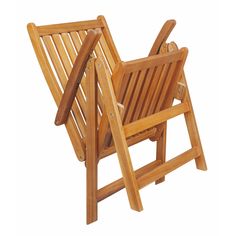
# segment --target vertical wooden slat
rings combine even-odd
[[[111,34],[105,18],[104,16],[99,16],[97,17],[98,21],[100,21],[104,27],[103,29],[102,27],[103,34],[107,43],[109,47],[109,51],[111,51],[112,56],[114,60],[115,64],[121,61],[121,60],[115,45]]]
[[[104,37],[104,35],[102,35],[99,41],[101,45],[101,47],[106,58],[106,59],[108,62],[111,69],[111,71],[113,71],[115,66],[114,58],[113,58],[109,48],[106,41]]]
[[[71,37],[77,52],[80,50],[81,46],[80,38],[79,37],[77,32],[75,31],[71,32],[70,31],[70,35]]]
[[[159,112],[162,107],[165,100],[168,99],[169,96],[172,96],[169,94],[167,94],[167,92],[169,88],[170,85],[176,82],[174,79],[177,76],[175,75],[178,63],[179,62],[173,62],[175,63],[171,63],[170,66],[168,73],[165,79],[164,78],[164,83],[159,97],[156,105],[155,112]],[[167,108],[166,106],[165,108]]]
[[[148,72],[144,78],[143,77],[144,83],[142,89],[139,95],[139,102],[138,102],[132,118],[132,121],[138,120],[141,117],[139,117],[142,110],[143,104],[145,102],[147,94],[148,91],[153,78],[153,74],[155,73],[155,68],[150,68],[148,71]]]
[[[169,64],[165,64],[164,66],[163,64],[163,69],[161,73],[160,78],[159,78],[157,87],[156,87],[150,104],[149,105],[147,113],[147,115],[150,115],[154,113],[156,103],[157,103],[164,81],[165,78],[167,73],[168,73],[169,68]]]
[[[62,32],[61,37],[65,46],[67,50],[67,52],[70,58],[72,65],[74,64],[77,54],[76,51],[75,51],[71,41],[68,33],[63,33]],[[80,84],[82,88],[83,92],[85,95],[86,98],[86,89],[85,80],[85,76],[83,76],[82,80],[81,78],[81,82]]]
[[[56,72],[63,88],[64,90],[67,82],[67,77],[63,69],[59,59],[57,55],[53,44],[50,36],[44,36],[43,39],[44,43],[52,62],[54,66]],[[83,136],[85,137],[85,124],[84,124],[82,116],[78,107],[76,103],[76,101],[74,101],[72,108],[72,110],[75,115],[78,126]]]
[[[72,40],[72,41],[77,53],[78,53],[80,49],[82,44],[78,35],[78,33],[73,31],[74,32],[71,32],[69,33]],[[87,89],[84,89],[86,87],[85,82],[85,77],[84,75],[81,81],[81,84],[83,88],[85,91]],[[74,60],[75,62],[75,59]]]
[[[132,121],[133,115],[135,112],[137,108],[137,103],[140,102],[140,95],[142,91],[145,80],[148,73],[148,70],[142,70],[137,78],[136,77],[137,82],[136,86],[133,92],[132,101],[130,103],[129,109],[127,109],[127,113],[124,122],[124,124],[126,124]]]
[[[131,101],[133,96],[135,87],[138,81],[137,78],[138,78],[140,73],[139,71],[134,71],[136,72],[132,73],[131,74],[130,80],[124,97],[123,103],[124,107],[124,118],[123,123],[126,119],[125,118],[128,112],[129,112],[130,106]]]
[[[154,74],[153,75],[153,79],[148,91],[146,99],[143,105],[142,110],[140,115],[140,119],[141,118],[147,115],[147,112],[152,100],[154,93],[157,88],[161,73],[164,66],[159,66],[156,70]]]

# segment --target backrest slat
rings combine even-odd
[[[136,109],[136,105],[140,97],[141,92],[142,94],[143,86],[145,81],[145,77],[147,73],[147,71],[145,70],[141,71],[140,70],[138,78],[136,78],[137,82],[137,84],[132,93],[133,93],[133,97],[129,107],[127,110],[127,115],[126,113],[125,118],[123,122],[125,124],[126,124],[130,122],[131,119],[132,121],[133,114]]]
[[[127,114],[129,111],[131,105],[133,102],[134,88],[135,90],[136,84],[137,84],[139,80],[138,79],[140,71],[136,71],[132,73],[130,73],[129,83],[125,93],[124,98],[122,104],[124,105],[124,109],[123,122],[124,123],[126,119]],[[129,74],[128,72],[127,74]],[[132,103],[131,102],[132,100]]]
[[[132,119],[133,120],[137,120],[142,110],[143,104],[145,101],[146,95],[149,89],[149,87],[151,83],[153,76],[154,73],[156,68],[151,68],[147,70],[147,73],[145,79],[144,77],[144,82],[141,93],[140,93],[138,102],[135,109]]]
[[[177,67],[177,63],[175,62],[173,63],[171,63],[168,73],[163,84],[163,86],[158,99],[156,104],[155,111],[156,112],[160,111],[163,104],[167,98],[169,94],[168,95],[168,90],[172,82],[173,83],[174,83],[175,73]]]
[[[153,71],[152,77],[152,81],[149,87],[145,101],[143,103],[142,109],[140,117],[143,117],[147,115],[147,111],[150,105],[154,94],[157,89],[159,80],[155,78],[160,78],[161,73],[163,68],[163,66],[159,66],[155,71]]]
[[[162,55],[158,55],[137,60],[123,63],[124,70],[124,74],[123,78],[127,77],[127,79],[129,75],[133,75],[128,79],[130,80],[127,87],[122,89],[122,93],[126,92],[125,96],[123,103],[125,111],[123,120],[123,124],[127,124],[130,123],[159,111],[165,106],[170,106],[170,101],[174,87],[177,84],[179,67],[183,66],[187,53],[187,49],[182,49],[177,52],[173,53],[167,53]],[[117,98],[121,97],[118,93]]]
[[[160,76],[159,74],[159,79],[156,87],[152,98],[150,104],[148,108],[147,115],[150,115],[154,113],[157,101],[159,97],[161,89],[162,89],[164,83],[164,79],[168,73],[170,65],[171,64],[165,64],[162,66],[162,70]]]
[[[106,60],[107,61],[111,71],[113,71],[115,66],[115,63],[114,58],[113,58],[108,46],[104,36],[102,34],[100,41],[101,48],[105,56]]]

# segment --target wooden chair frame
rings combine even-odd
[[[126,62],[121,61],[112,39],[111,35],[104,17],[100,15],[97,20],[35,27],[33,23],[28,24],[28,31],[42,70],[58,107],[55,123],[57,125],[65,124],[79,161],[86,161],[87,179],[87,224],[97,221],[97,203],[124,188],[126,189],[131,208],[140,212],[143,208],[139,193],[140,189],[153,182],[157,184],[163,182],[166,174],[194,159],[196,163],[196,167],[201,170],[206,170],[207,168],[187,84],[183,70],[184,63],[187,56],[187,49],[185,48],[179,50],[174,42],[166,43],[168,37],[175,25],[175,20],[169,20],[164,24],[153,45],[147,58]],[[166,138],[167,120],[182,114],[184,115],[192,148],[170,160],[166,162]],[[133,169],[128,147],[145,139],[157,142],[156,160],[136,170]],[[99,189],[97,185],[97,169],[99,160],[116,152],[122,173],[121,178]],[[47,52],[50,58],[62,85],[62,90],[59,86],[49,61]],[[179,105],[172,106],[174,98],[180,101]],[[87,100],[83,101],[82,90],[85,94]],[[69,62],[68,55],[72,58],[72,67]],[[137,102],[139,96],[143,98],[141,103]],[[77,53],[73,52],[76,47]],[[157,87],[152,88],[155,83]],[[82,30],[87,30],[85,34]],[[64,73],[68,76],[68,81]],[[65,48],[68,50],[66,55]]]

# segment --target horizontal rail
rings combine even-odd
[[[124,126],[124,130],[126,138],[127,138],[138,133],[155,126],[179,115],[189,111],[189,107],[187,103],[182,103],[177,105],[176,105],[164,110],[149,116],[133,122]]]
[[[84,21],[67,23],[57,24],[45,25],[41,26],[37,26],[37,29],[40,36],[42,36],[54,34],[59,33],[64,33],[74,31],[84,30],[91,29],[99,28],[104,27],[101,21],[95,20],[92,20],[88,21]]]
[[[185,164],[193,159],[198,158],[196,157],[200,156],[200,152],[198,148],[197,147],[193,147],[193,148],[179,155],[174,158],[155,168],[138,178],[138,183],[139,189],[140,189],[153,182],[157,180],[176,169],[181,166]]]
[[[97,191],[97,201],[101,201],[124,188],[125,187],[124,184],[123,178],[121,178],[103,187]],[[146,165],[135,171],[135,174],[136,178],[140,178],[143,175],[149,172],[154,168],[161,164],[161,161],[157,160]]]
[[[161,54],[150,56],[143,58],[130,61],[126,62],[123,62],[125,73],[131,73],[135,71],[138,71],[162,65],[179,61],[183,59],[188,51],[187,48],[181,48],[180,50],[172,52],[164,53],[166,54]]]

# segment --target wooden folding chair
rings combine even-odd
[[[65,124],[67,130],[76,154],[80,161],[85,161],[87,172],[87,224],[97,220],[97,203],[125,187],[126,189],[131,208],[140,212],[143,208],[138,190],[153,182],[160,183],[164,181],[165,175],[195,158],[197,168],[201,170],[207,169],[186,81],[183,71],[183,67],[187,56],[187,48],[178,49],[175,43],[165,43],[175,24],[174,20],[167,21],[163,26],[154,43],[148,57],[126,62],[122,62],[114,44],[104,16],[100,16],[95,20],[71,23],[40,26],[36,26],[32,23],[28,24],[28,31],[38,60],[51,92],[58,107],[55,123],[57,125]],[[166,129],[168,120],[184,113],[184,115],[191,143],[191,149],[166,162]],[[116,152],[117,153],[122,174],[121,178],[99,189],[97,185],[97,168],[99,160]],[[134,171],[130,157],[128,147],[147,139],[157,142],[156,160]],[[173,106],[173,99],[180,100],[179,104]]]

